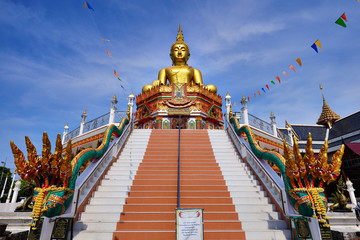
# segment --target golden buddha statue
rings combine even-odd
[[[179,30],[177,38],[175,43],[171,46],[170,53],[170,57],[172,60],[172,66],[160,70],[158,76],[158,80],[155,80],[152,85],[146,85],[142,88],[142,92],[145,92],[151,89],[152,87],[162,85],[167,85],[167,79],[170,85],[175,84],[187,84],[187,86],[195,86],[193,85],[203,86],[202,77],[200,70],[193,68],[187,64],[188,60],[190,56],[190,51],[188,45],[184,41],[181,29],[181,25],[179,25]],[[210,84],[205,86],[205,88],[214,93],[216,93],[217,89],[215,85]]]

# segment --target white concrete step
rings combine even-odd
[[[80,220],[74,224],[74,239],[80,240],[105,239],[112,239],[113,231],[116,231],[116,225],[120,218],[120,214],[123,210],[126,199],[139,165],[143,158],[151,132],[151,130],[140,130],[134,129],[130,135],[122,151],[120,156],[114,164],[109,169],[97,190],[93,195],[85,209],[85,210],[80,216]]]
[[[266,193],[262,189],[249,167],[240,159],[233,146],[226,132],[222,130],[208,130],[209,135],[215,157],[220,166],[228,187],[231,196],[240,220],[242,221],[242,226],[246,234],[246,239],[290,239],[291,235],[290,230],[287,230],[287,226],[285,221],[281,220],[281,215],[276,210],[275,205],[271,204],[270,198],[266,197]],[[246,183],[246,186],[242,185],[241,182]],[[255,188],[258,191],[250,190]]]

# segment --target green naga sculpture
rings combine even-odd
[[[327,208],[327,200],[324,193],[324,185],[336,180],[340,173],[341,159],[344,152],[344,145],[334,154],[330,164],[328,164],[328,158],[327,154],[328,144],[326,140],[318,155],[318,159],[315,159],[312,147],[312,140],[310,132],[307,142],[305,155],[302,159],[296,139],[294,138],[293,157],[286,142],[284,140],[284,156],[276,152],[264,150],[259,146],[253,133],[248,125],[240,127],[238,120],[234,117],[230,117],[230,121],[233,125],[236,132],[239,135],[243,133],[246,134],[249,143],[252,150],[257,157],[274,163],[279,170],[283,178],[285,189],[288,195],[291,204],[297,212],[304,216],[313,217],[317,218],[322,227],[329,228],[328,219],[326,214]]]
[[[61,141],[60,134],[57,135],[56,144],[54,154],[51,153],[51,144],[45,131],[43,135],[43,148],[41,157],[37,155],[37,150],[26,135],[25,139],[28,155],[28,162],[20,149],[11,141],[10,143],[15,160],[16,170],[21,178],[29,182],[34,182],[36,186],[34,190],[33,201],[33,210],[31,216],[34,221],[30,224],[35,231],[38,220],[41,216],[48,217],[53,217],[58,216],[64,213],[70,205],[73,198],[76,181],[81,167],[86,165],[91,159],[100,158],[106,151],[111,140],[112,135],[120,136],[126,126],[129,122],[128,118],[124,118],[118,128],[114,125],[110,125],[105,132],[101,145],[97,149],[89,148],[85,149],[79,153],[73,158],[71,139],[68,143],[63,158],[63,151]]]

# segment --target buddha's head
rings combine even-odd
[[[190,53],[188,45],[185,43],[183,38],[181,29],[181,25],[179,25],[179,30],[178,35],[176,39],[176,41],[171,47],[170,52],[170,56],[172,60],[172,65],[187,65],[188,60],[190,56]]]

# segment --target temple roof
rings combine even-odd
[[[335,122],[334,123],[329,135],[329,139],[332,139],[338,137],[344,136],[344,135],[353,133],[356,131],[360,130],[360,111],[359,111],[340,119]]]
[[[323,93],[322,92],[323,102],[322,111],[320,116],[317,122],[318,125],[325,125],[330,127],[331,129],[333,122],[334,122],[339,119],[340,119],[340,116],[334,112],[326,102],[325,98]],[[320,88],[322,91],[322,87],[320,84]]]
[[[326,134],[326,129],[324,126],[314,125],[306,125],[300,124],[302,125],[295,124],[291,124],[292,129],[295,131],[301,140],[307,140],[308,138],[308,133],[310,132],[312,136],[313,141],[324,141]]]

